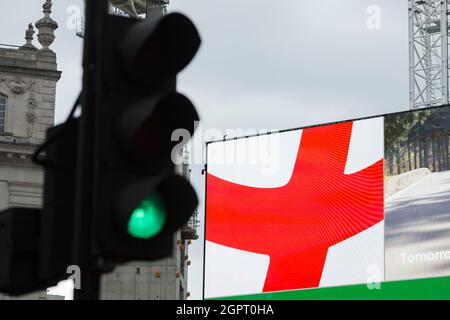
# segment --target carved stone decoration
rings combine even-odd
[[[28,111],[26,114],[26,121],[30,124],[34,124],[34,123],[36,119],[35,109],[37,105],[37,102],[33,95],[30,95],[30,97],[28,101]]]
[[[10,78],[4,77],[0,79],[0,83],[4,82],[9,89],[10,89],[13,94],[18,95],[22,95],[27,91],[31,89],[35,83],[36,82],[32,80],[30,81],[26,81],[21,78],[22,77],[18,77]]]
[[[31,125],[35,123],[36,117],[35,113],[30,111],[26,113],[26,121]]]
[[[32,43],[32,42],[34,38],[35,31],[31,22],[28,26],[28,30],[27,28],[26,33],[25,40],[26,38],[26,44],[19,48],[22,50],[36,51],[38,50]]]
[[[39,31],[38,36],[38,40],[42,47],[41,51],[46,51],[53,52],[49,47],[54,41],[55,37],[54,32],[58,27],[58,23],[51,18],[50,15],[52,13],[51,9],[53,4],[52,4],[51,0],[46,0],[43,6],[44,17],[36,22],[35,26]]]
[[[33,109],[33,110],[37,107],[38,103],[34,96],[34,95],[31,94],[29,99],[28,101],[28,105],[29,109]]]
[[[30,96],[28,102],[28,110],[25,116],[25,119],[28,124],[28,137],[32,137],[33,135],[33,128],[37,118],[35,111],[36,108],[38,104],[34,96],[34,94],[30,94]]]
[[[28,40],[32,40],[35,33],[34,28],[31,22],[28,26],[28,29],[26,31],[26,35],[25,39]]]
[[[30,155],[27,154],[13,153],[2,151],[0,151],[0,167],[25,167],[32,168],[37,166],[33,163],[33,162]]]

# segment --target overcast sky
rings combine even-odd
[[[179,83],[180,90],[191,98],[198,108],[205,128],[282,129],[406,110],[408,105],[408,1],[376,0],[281,0],[277,2],[265,0],[171,0],[170,11],[182,11],[194,20],[200,31],[203,41],[202,48],[192,64],[182,73]],[[57,53],[59,70],[63,71],[57,90],[56,119],[58,123],[64,120],[81,87],[81,60],[82,42],[75,34],[75,19],[82,7],[82,0],[55,0],[53,17],[59,24],[53,49]],[[3,13],[0,31],[0,43],[22,45],[27,24],[42,18],[41,7],[44,0],[2,0],[1,9]],[[203,239],[191,246],[190,289],[193,298],[201,298]],[[202,215],[204,186],[199,164],[193,167],[193,180],[202,200],[200,211]],[[381,21],[372,21],[379,8]]]

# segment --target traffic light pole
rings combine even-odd
[[[75,219],[73,249],[73,261],[81,270],[80,288],[74,290],[74,300],[98,300],[100,289],[100,272],[96,257],[92,255],[93,251],[93,216],[96,210],[94,200],[98,189],[96,180],[98,168],[98,145],[96,130],[97,122],[102,120],[98,117],[101,95],[97,93],[101,91],[101,68],[100,64],[101,28],[107,13],[107,0],[87,0],[86,5],[86,31],[84,45],[83,68],[84,72],[83,79],[82,110],[78,135],[78,146],[76,192]]]

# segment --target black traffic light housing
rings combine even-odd
[[[39,244],[37,240],[39,237],[40,209],[11,208],[0,213],[0,288],[2,292],[14,295],[18,295],[41,289],[43,287],[38,277],[39,249]]]
[[[21,208],[13,208],[0,212],[0,291],[13,295],[20,295],[35,291],[44,290],[67,278],[67,269],[72,263],[72,251],[74,208],[76,141],[76,135],[78,124],[78,120],[72,119],[62,125],[50,129],[47,134],[48,139],[44,146],[46,153],[45,159],[39,158],[38,162],[45,167],[45,181],[43,205],[43,209]]]
[[[47,135],[48,139],[52,139],[52,143],[46,147],[46,153],[44,162],[45,170],[44,202],[40,222],[40,228],[41,236],[39,240],[40,257],[39,262],[39,277],[43,279],[53,279],[56,283],[67,278],[67,268],[71,265],[72,257],[73,226],[74,222],[75,208],[76,167],[77,147],[78,120],[70,118],[65,124],[57,126],[48,130]]]
[[[97,232],[94,236],[94,251],[98,252],[107,265],[133,260],[159,259],[171,255],[174,242],[174,232],[185,224],[196,208],[198,203],[194,190],[185,178],[175,175],[175,168],[171,158],[172,150],[180,141],[172,141],[172,134],[174,130],[182,128],[193,134],[195,121],[199,120],[198,114],[189,99],[176,92],[176,75],[192,60],[200,45],[200,38],[195,27],[189,19],[180,14],[170,14],[157,21],[151,22],[115,16],[106,16],[105,27],[109,32],[102,38],[101,55],[101,103],[99,113],[102,120],[97,130],[101,143],[99,157],[98,181],[99,188],[97,212],[94,213],[94,227]],[[163,204],[165,221],[159,232],[146,238],[133,236],[129,229],[131,215],[145,199],[154,197],[155,193]]]

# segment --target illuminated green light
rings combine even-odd
[[[162,198],[158,194],[154,194],[143,200],[131,215],[128,224],[128,233],[135,238],[144,239],[150,239],[160,233],[166,223],[167,215],[166,209]]]

